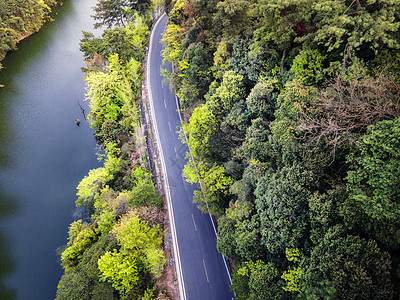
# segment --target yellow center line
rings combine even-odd
[[[195,230],[196,232],[197,230],[196,223],[195,222],[193,214],[192,213],[192,218]]]
[[[204,258],[203,260],[203,264],[206,276],[207,281],[209,284],[209,280],[206,268]]]

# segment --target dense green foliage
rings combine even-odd
[[[173,0],[164,2],[169,19],[164,39],[166,46],[164,58],[174,63],[174,71],[169,75],[171,87],[175,89],[185,112],[181,137],[191,148],[190,159],[183,172],[189,182],[201,182],[204,194],[196,192],[194,200],[202,211],[211,212],[218,220],[218,250],[232,261],[233,287],[238,299],[398,299],[400,289],[400,189],[400,144],[400,1],[369,0],[365,1],[269,0]]]
[[[110,28],[115,25],[118,26],[124,26],[130,22],[134,21],[134,16],[137,12],[140,15],[146,15],[151,7],[152,3],[152,0],[99,0],[94,8],[95,14],[93,18],[98,21],[95,25],[95,28],[105,25]]]
[[[93,58],[95,53],[100,54],[104,57],[108,57],[109,55],[117,53],[120,59],[126,62],[132,57],[138,61],[142,61],[144,54],[142,50],[147,41],[146,38],[149,30],[143,18],[139,18],[134,22],[138,22],[134,25],[131,23],[124,27],[116,27],[105,30],[100,38],[96,38],[91,32],[83,32],[84,36],[80,44],[80,49],[84,54],[85,58]]]
[[[49,14],[51,11],[50,6],[54,5],[59,1],[53,0],[8,0],[0,2],[0,62],[3,60],[7,52],[11,50],[16,50],[17,43],[26,36],[38,31],[45,21],[49,19]],[[1,68],[1,62],[0,64],[0,70]]]
[[[138,217],[137,213],[131,211],[123,216],[118,223],[113,228],[111,233],[115,235],[121,249],[112,252],[108,251],[98,259],[98,266],[101,273],[100,277],[101,281],[109,281],[115,289],[120,292],[121,298],[127,298],[131,290],[137,285],[139,278],[138,273],[143,269],[156,276],[159,275],[165,263],[163,252],[159,247],[162,241],[162,235],[159,230],[159,226],[150,227]]]

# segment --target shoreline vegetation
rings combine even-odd
[[[64,4],[61,0],[25,0],[21,1],[15,0],[0,1],[0,71],[2,67],[1,61],[5,58],[8,52],[17,50],[17,44],[24,39],[39,31],[45,22],[50,21],[51,7]]]
[[[85,57],[86,65],[84,69],[87,92],[85,100],[89,102],[91,111],[88,115],[89,124],[95,131],[97,142],[102,149],[98,156],[104,162],[103,166],[89,171],[77,187],[77,219],[69,227],[68,243],[59,249],[64,273],[58,284],[56,300],[91,299],[174,299],[176,294],[173,273],[166,263],[170,255],[167,250],[168,224],[165,218],[163,199],[159,194],[154,183],[147,150],[144,124],[141,124],[139,107],[142,89],[143,72],[142,68],[148,39],[152,22],[151,16],[156,4],[151,1],[127,1],[129,8],[116,5],[115,1],[99,0],[95,8],[95,27],[106,27],[100,38],[89,32],[83,32],[80,48]]]

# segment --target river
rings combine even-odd
[[[5,68],[0,73],[0,84],[5,85],[0,90],[0,281],[0,299],[19,299],[27,300],[54,299],[58,282],[62,273],[56,249],[67,242],[68,225],[73,221],[74,203],[76,199],[76,186],[89,170],[100,165],[96,158],[96,145],[92,130],[84,119],[77,101],[86,109],[88,104],[82,101],[85,93],[84,76],[80,68],[84,66],[82,55],[79,50],[79,40],[82,36],[81,30],[93,31],[93,21],[90,16],[97,0],[65,0],[64,6],[54,9],[53,16],[54,22],[48,22],[40,32],[21,42],[17,52],[9,54],[3,62]],[[82,121],[79,127],[75,123],[76,117]]]

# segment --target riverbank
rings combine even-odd
[[[90,125],[95,131],[97,143],[105,150],[103,166],[89,171],[79,184],[76,205],[89,213],[70,225],[68,242],[61,256],[61,263],[65,271],[58,285],[56,299],[87,299],[100,294],[107,299],[130,299],[147,298],[176,299],[176,281],[173,272],[174,261],[171,254],[171,239],[167,231],[169,223],[165,217],[165,203],[157,190],[151,173],[153,160],[147,151],[148,134],[146,118],[141,115],[139,105],[143,91],[143,65],[151,21],[150,10],[146,16],[140,17],[126,26],[105,30],[101,37],[96,38],[98,48],[94,49],[86,46],[91,44],[95,38],[89,33],[80,44],[86,58],[86,74],[85,79],[88,89],[86,99],[90,104],[91,111],[89,115]],[[135,40],[134,52],[131,47],[114,48],[109,40],[110,34],[117,35],[129,45]],[[111,45],[112,51],[108,52],[110,47],[104,48],[104,44]],[[108,58],[104,68],[104,56]]]
[[[0,7],[0,29],[1,27],[0,36],[0,71],[2,67],[1,61],[5,58],[8,52],[17,50],[17,46],[19,42],[37,32],[42,28],[46,21],[52,20],[50,16],[52,11],[51,8],[64,3],[60,0],[46,0],[42,1],[30,0],[21,1],[16,3],[12,0],[7,2],[5,5]]]
[[[22,41],[18,46],[18,51],[10,52],[2,62],[4,66],[0,73],[0,81],[5,87],[0,90],[1,141],[0,154],[0,207],[0,255],[11,263],[9,268],[2,268],[0,279],[5,289],[13,291],[15,295],[14,300],[33,299],[54,299],[58,282],[62,274],[55,250],[66,242],[68,225],[72,222],[77,185],[90,169],[96,168],[100,165],[94,153],[96,145],[93,135],[93,131],[83,119],[81,110],[78,105],[77,98],[85,111],[89,111],[87,103],[82,101],[86,92],[81,69],[84,65],[79,47],[79,43],[83,31],[93,30],[92,7],[96,4],[95,0],[74,1],[65,1],[62,7],[52,7],[52,17],[55,22],[46,22],[39,32]],[[77,118],[81,118],[81,123],[78,128],[73,121]],[[0,299],[11,299],[6,297],[0,287]],[[5,215],[4,210],[10,210],[9,206],[14,207],[11,213]]]

